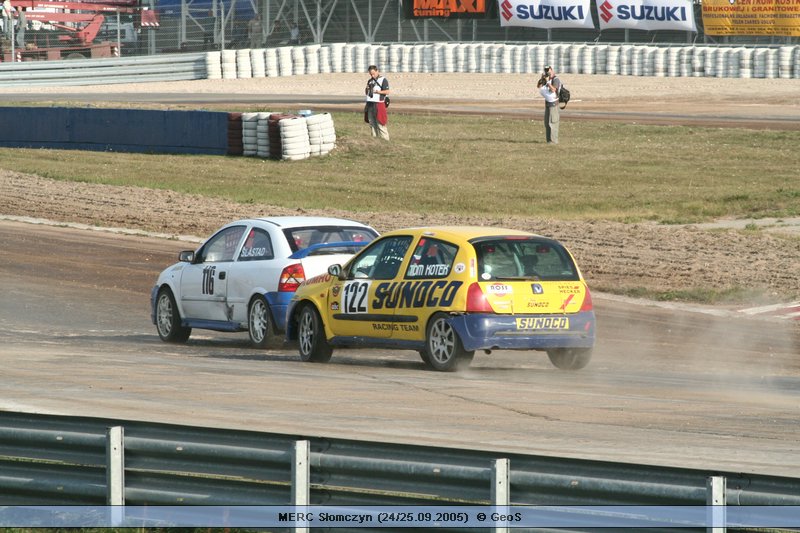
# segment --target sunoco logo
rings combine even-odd
[[[612,14],[613,5],[607,0],[601,4],[600,4],[599,8],[601,17],[606,23],[613,18],[613,12]]]
[[[513,5],[508,1],[510,0],[506,0],[501,3],[501,7],[502,15],[507,22],[512,18],[513,18],[513,14],[511,10]]]

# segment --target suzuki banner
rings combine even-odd
[[[723,36],[740,35],[763,36],[783,36],[796,37],[800,36],[800,0],[704,0],[702,4],[702,15],[705,34]]]
[[[542,28],[576,28],[593,29],[594,25],[591,14],[589,0],[499,0],[499,7],[501,27],[512,26],[518,26]]]
[[[651,31],[656,30],[697,31],[694,14],[693,5],[690,0],[598,0],[598,11],[600,30],[609,29],[629,29]]]

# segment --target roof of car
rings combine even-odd
[[[449,238],[449,239],[460,238],[466,240],[483,237],[510,236],[540,236],[529,232],[511,229],[493,227],[471,226],[430,226],[428,227],[421,227],[400,229],[385,233],[383,236],[409,234],[420,235],[425,234],[432,237]]]
[[[339,218],[329,217],[301,216],[276,216],[272,217],[258,217],[247,219],[243,219],[236,222],[245,222],[260,221],[270,223],[282,228],[302,227],[313,226],[359,226],[368,227],[367,225],[353,220]]]

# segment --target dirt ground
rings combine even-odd
[[[740,231],[734,222],[724,221],[714,228],[615,223],[602,221],[578,222],[503,216],[458,218],[435,213],[421,215],[406,213],[353,213],[343,210],[321,212],[264,205],[241,205],[219,200],[155,190],[64,182],[4,170],[0,158],[0,215],[66,222],[203,237],[222,224],[240,217],[293,214],[330,215],[360,219],[383,231],[400,227],[443,223],[493,225],[529,230],[559,239],[573,251],[592,288],[608,292],[639,288],[657,291],[678,291],[693,288],[725,289],[745,286],[762,290],[767,301],[786,302],[800,297],[800,276],[796,273],[800,251],[800,221],[772,221],[759,231]],[[631,120],[623,113],[646,112],[652,116],[662,114],[665,122],[677,117],[705,118],[711,125],[720,118],[746,122],[770,118],[774,127],[800,129],[800,80],[773,80],[697,78],[648,78],[564,75],[575,100],[568,109],[576,115],[613,113],[615,120]],[[529,85],[534,76],[518,76],[520,83],[508,85],[508,75],[397,74],[390,77],[396,111],[437,101],[460,102],[466,107],[484,108],[487,103],[498,106],[513,104],[514,98],[530,98]],[[52,95],[54,101],[70,100],[70,95],[140,93],[290,95],[298,89],[296,78],[270,78],[264,79],[206,81],[83,88],[31,89],[30,94]],[[303,77],[303,94],[348,95],[363,84],[364,75],[340,74]],[[768,88],[772,95],[768,103],[752,97]]]

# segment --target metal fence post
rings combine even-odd
[[[111,523],[115,525],[121,525],[124,517],[125,493],[124,450],[124,428],[121,426],[114,426],[107,429],[106,452],[107,503],[111,507]]]
[[[294,442],[294,454],[292,468],[292,505],[297,506],[305,506],[309,505],[310,497],[310,441],[304,440]],[[306,533],[308,530],[307,521],[305,526],[296,526],[293,530],[297,533]]]
[[[707,496],[706,501],[708,508],[707,514],[709,525],[707,528],[707,533],[726,533],[726,478],[722,476],[712,476],[707,479]]]
[[[492,490],[491,498],[493,507],[508,507],[510,504],[510,459],[496,459],[493,464],[492,473]],[[495,533],[508,533],[508,522],[498,522],[494,529]],[[507,514],[504,510],[501,514]]]

